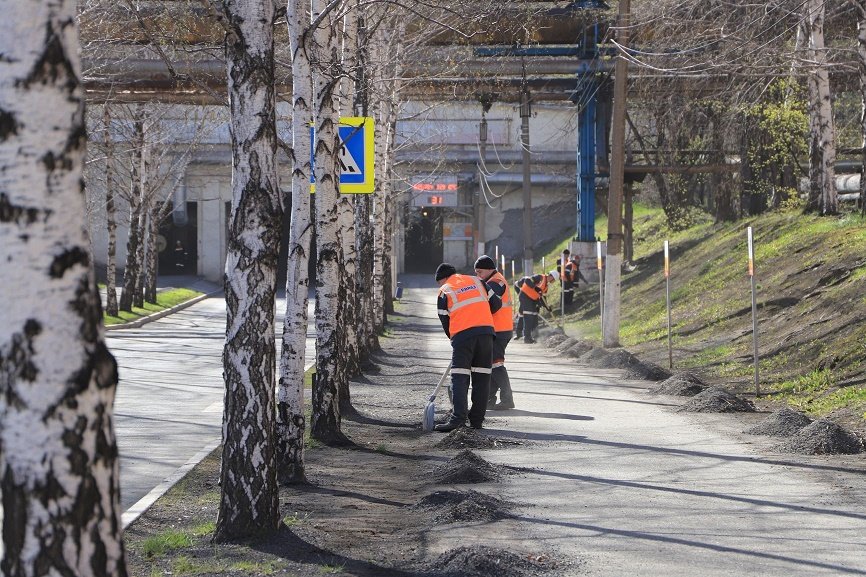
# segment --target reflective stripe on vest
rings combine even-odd
[[[456,274],[451,276],[448,280],[439,290],[447,296],[448,314],[450,318],[449,329],[452,338],[459,332],[476,327],[488,326],[493,327],[494,323],[490,310],[486,287],[477,277]]]
[[[497,271],[488,280],[489,283],[495,283],[505,288],[501,297],[502,302],[502,306],[493,316],[494,328],[495,332],[511,331],[514,327],[511,305],[511,298],[506,281],[503,275]]]

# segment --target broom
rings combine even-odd
[[[453,363],[449,362],[448,366],[444,372],[432,394],[430,396],[424,410],[422,421],[422,429],[427,432],[434,430],[435,420],[435,400],[438,393],[448,376]]]

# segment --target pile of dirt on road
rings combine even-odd
[[[413,506],[415,508],[439,511],[435,515],[435,524],[443,524],[459,522],[490,522],[509,517],[509,504],[502,500],[476,491],[437,491],[426,496]]]
[[[592,345],[584,341],[576,341],[575,343],[564,351],[564,354],[569,357],[578,358],[590,351],[593,347]]]
[[[549,558],[544,556],[522,556],[506,550],[496,549],[486,546],[477,545],[469,547],[462,547],[443,553],[425,569],[434,577],[531,577],[544,574],[556,567]]]
[[[504,473],[500,468],[495,466],[468,450],[464,450],[446,463],[438,467],[432,471],[432,477],[437,484],[467,484],[497,481]]]
[[[854,434],[829,420],[820,419],[802,428],[787,441],[776,448],[781,452],[812,455],[857,454],[863,450],[863,441]]]
[[[434,446],[441,448],[456,449],[454,448],[465,449],[469,448],[480,449],[488,449],[497,447],[494,439],[483,433],[468,427],[461,427],[451,432]]]
[[[648,392],[652,394],[689,397],[694,396],[702,392],[708,387],[700,377],[693,373],[689,372],[678,372],[664,380],[654,387],[650,388]]]
[[[790,437],[798,432],[805,427],[812,423],[811,419],[805,415],[786,407],[773,412],[769,415],[761,422],[745,430],[746,434],[780,437]]]
[[[752,402],[740,398],[726,390],[719,387],[713,386],[696,395],[683,405],[676,410],[683,412],[728,413],[735,412],[754,412],[755,408]]]
[[[627,371],[626,377],[630,379],[660,381],[672,376],[670,372],[652,363],[642,361],[624,348],[611,351],[593,348],[580,357],[581,361],[592,367],[612,369],[623,369]]]
[[[545,346],[553,348],[565,341],[570,340],[564,333],[554,333],[546,338],[544,341]]]
[[[564,336],[564,332],[560,328],[547,326],[549,327],[545,327],[539,328],[538,333],[539,339],[547,340],[551,337],[555,336],[560,335]]]

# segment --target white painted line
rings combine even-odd
[[[201,412],[205,413],[223,413],[223,401],[221,400],[213,403],[207,407]]]
[[[124,512],[122,516],[122,523],[124,530],[140,516],[173,486],[183,478],[193,468],[218,447],[221,443],[221,439],[211,442],[146,495]]]

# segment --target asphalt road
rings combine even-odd
[[[483,540],[510,551],[563,552],[579,562],[568,574],[660,577],[866,575],[866,462],[862,456],[810,457],[774,453],[775,440],[742,434],[747,422],[760,420],[760,415],[742,416],[675,413],[683,399],[647,395],[647,382],[626,380],[622,371],[588,368],[550,351],[543,344],[511,343],[506,356],[517,409],[490,413],[484,427],[490,435],[523,439],[524,445],[482,452],[484,460],[522,470],[497,484],[472,486],[518,505],[515,519],[483,524]],[[410,287],[428,285],[407,279],[408,289],[404,296],[416,317],[431,325],[426,358],[443,360],[449,357],[449,343],[436,332],[435,291]],[[443,551],[472,543],[479,533],[478,523],[445,524],[433,530],[429,546]]]
[[[182,467],[191,460],[196,461],[220,442],[223,401],[223,389],[221,356],[225,330],[225,302],[223,298],[209,298],[193,306],[135,329],[114,330],[107,333],[108,346],[117,359],[120,377],[115,407],[116,428],[120,455],[122,508],[128,520],[132,507],[168,479],[173,480],[183,472]],[[315,333],[311,325],[307,339],[307,366],[314,361]],[[285,301],[278,300],[277,335],[281,332]]]

